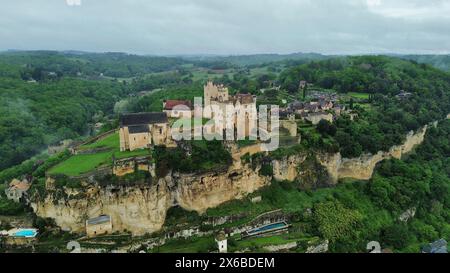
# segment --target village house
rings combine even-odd
[[[153,145],[171,145],[171,143],[169,128],[167,114],[162,112],[157,112],[155,113],[141,113],[125,114],[121,115],[119,120],[120,126],[119,132],[120,140],[120,151],[132,151],[138,149],[150,148]]]
[[[165,112],[169,118],[191,118],[193,115],[193,109],[191,101],[185,100],[165,100],[163,103],[163,112]]]
[[[26,192],[30,189],[31,183],[29,183],[27,179],[25,179],[21,181],[17,179],[13,179],[10,183],[8,188],[5,191],[5,192],[7,199],[12,200],[17,203],[21,201],[25,196]]]
[[[284,109],[279,111],[279,118],[282,120],[286,120],[295,121],[296,117],[295,118],[295,113],[289,110]]]
[[[319,101],[303,102],[297,101],[293,102],[288,105],[288,109],[298,114],[307,113],[315,113],[321,111],[327,111],[333,108],[334,105],[332,101],[323,99],[317,100]]]
[[[288,105],[288,111],[294,112],[298,114],[300,114],[304,112],[304,107],[305,107],[303,102],[298,101],[294,101]]]
[[[100,235],[109,234],[111,234],[113,229],[112,224],[112,220],[110,216],[108,215],[101,215],[101,216],[94,218],[88,219],[86,222],[86,234],[88,237],[92,237]]]
[[[318,105],[319,103],[319,107],[322,111],[326,111],[329,110],[333,108],[333,103],[331,101],[327,100],[319,100]]]

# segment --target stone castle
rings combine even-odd
[[[138,149],[150,148],[152,146],[164,145],[170,147],[176,145],[172,138],[169,123],[169,118],[190,118],[197,115],[196,110],[192,106],[191,101],[177,100],[167,100],[163,102],[163,112],[145,113],[138,113],[124,114],[120,116],[120,127],[119,131],[121,151],[132,151]],[[215,120],[215,125],[211,132],[223,134],[227,128],[233,128],[234,132],[239,132],[246,137],[257,129],[257,120],[256,97],[249,94],[237,94],[232,97],[229,93],[228,88],[221,85],[215,85],[212,81],[208,81],[204,87],[204,103],[205,111],[199,114],[204,118]]]

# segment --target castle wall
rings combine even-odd
[[[330,121],[328,122],[333,122],[333,115],[328,113],[327,114],[317,115],[308,115],[305,119],[311,122],[312,124],[317,125],[322,119],[325,120]]]
[[[149,146],[152,142],[152,138],[150,133],[146,132],[145,133],[129,134],[129,150],[132,151],[139,149],[146,148],[150,147]]]

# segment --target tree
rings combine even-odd
[[[321,119],[323,120],[320,120],[317,126],[317,128],[318,132],[324,136],[327,135],[333,136],[336,135],[337,128],[336,127],[336,126],[327,120]]]
[[[331,241],[335,241],[342,238],[350,236],[355,232],[355,229],[361,220],[362,216],[358,211],[349,209],[344,207],[339,201],[333,200],[335,201],[330,201],[316,204],[314,207],[313,218],[314,222],[322,236]]]
[[[397,249],[401,249],[406,247],[410,243],[412,239],[407,225],[402,223],[403,224],[396,224],[392,225],[385,229],[382,233],[382,241],[385,245],[394,247]]]
[[[304,101],[306,99],[307,93],[308,85],[306,84],[303,89],[303,95],[302,93],[303,99]]]

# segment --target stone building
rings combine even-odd
[[[119,132],[120,140],[120,151],[132,151],[138,149],[142,149],[151,147],[151,145],[165,145],[170,144],[170,135],[167,114],[162,112],[160,113],[142,113],[124,114],[120,116],[120,128]]]
[[[108,215],[101,215],[101,216],[94,218],[92,218],[86,221],[86,233],[88,237],[92,237],[100,235],[109,234],[113,233],[112,232],[112,220],[110,216]]]
[[[251,132],[257,130],[257,118],[256,97],[250,94],[237,94],[233,96],[230,96],[227,88],[222,85],[215,85],[213,82],[209,81],[204,87],[204,94],[205,108],[204,117],[207,118],[216,120],[216,125],[215,129],[218,131],[222,131],[228,128],[232,128],[242,133],[246,136],[250,136]],[[210,105],[212,109],[208,109]],[[232,124],[227,124],[228,122]]]
[[[211,101],[226,102],[229,100],[229,93],[228,88],[223,86],[222,84],[218,85],[215,85],[212,81],[208,81],[206,85],[204,87],[204,94],[205,106],[211,105]]]
[[[25,179],[21,181],[17,179],[13,179],[10,183],[8,188],[5,191],[5,192],[7,199],[12,200],[17,203],[21,201],[29,189],[31,185],[31,183],[30,183]]]

